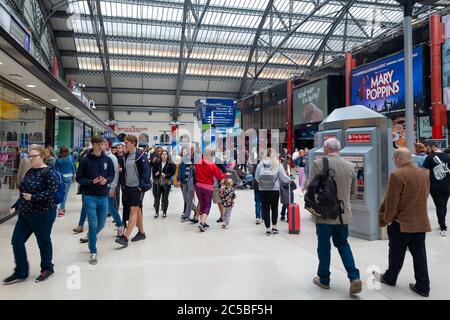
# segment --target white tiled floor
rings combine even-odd
[[[207,233],[199,233],[195,225],[179,223],[182,206],[182,197],[179,189],[174,190],[170,196],[170,207],[167,219],[153,220],[152,193],[146,195],[144,206],[147,240],[129,244],[128,248],[122,249],[115,242],[113,223],[110,218],[98,241],[99,261],[95,267],[88,264],[89,253],[87,245],[79,243],[80,235],[74,235],[71,229],[77,225],[82,199],[73,193],[76,189],[72,186],[67,215],[56,220],[52,236],[54,251],[55,276],[47,282],[37,284],[33,281],[39,271],[39,251],[34,237],[30,238],[27,248],[31,271],[27,281],[8,286],[0,285],[0,299],[195,299],[353,299],[348,296],[348,279],[336,249],[332,250],[331,290],[320,289],[311,282],[317,268],[315,228],[308,214],[302,210],[302,231],[300,235],[289,235],[286,222],[279,222],[280,235],[266,237],[264,225],[255,226],[253,196],[252,190],[238,190],[235,210],[232,215],[230,229],[224,231],[215,221],[218,217],[218,207],[213,207],[208,223],[212,226]],[[414,281],[412,259],[408,254],[396,287],[381,285],[381,289],[370,289],[368,268],[376,265],[383,272],[387,265],[387,241],[368,241],[350,238],[351,247],[364,284],[363,292],[359,295],[359,299],[424,299],[409,290],[408,284]],[[450,239],[439,237],[434,207],[430,199],[429,205],[433,231],[427,235],[428,260],[431,282],[430,299],[449,299],[450,276]],[[15,265],[10,240],[16,218],[0,225],[0,275],[2,279],[10,275]],[[80,288],[74,288],[76,270],[80,271]],[[296,201],[301,199],[296,193]]]

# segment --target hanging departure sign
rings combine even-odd
[[[236,112],[236,103],[234,99],[209,99],[209,98],[205,101],[197,100],[197,111],[199,118],[201,117],[203,124],[209,124],[214,125],[221,128],[234,128],[235,124]]]

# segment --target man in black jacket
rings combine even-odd
[[[149,158],[150,164],[151,169],[152,167],[153,175],[156,170],[156,168],[155,168],[160,161],[160,158],[163,150],[160,146],[155,149],[155,150],[150,156]],[[153,192],[154,202],[153,206],[155,209],[156,210],[157,189],[155,186],[152,191]]]
[[[440,150],[436,143],[431,143],[432,152],[424,159],[423,168],[429,169],[430,189],[430,194],[436,206],[436,212],[440,229],[440,235],[443,237],[447,237],[446,215],[447,213],[447,203],[450,196],[450,156]]]
[[[127,152],[125,156],[125,183],[123,187],[123,195],[122,200],[124,211],[129,207],[130,215],[129,223],[123,235],[116,239],[116,242],[124,246],[128,246],[128,240],[134,227],[137,225],[139,231],[134,238],[130,239],[133,242],[146,239],[146,236],[144,230],[142,209],[144,193],[151,188],[150,169],[147,154],[137,149],[138,140],[135,136],[129,135],[125,137],[125,145]]]
[[[125,162],[124,145],[123,143],[119,143],[116,147],[117,151],[116,156],[118,160],[119,168],[119,180],[116,192],[116,200],[117,208],[121,207],[120,206],[120,191],[125,182],[125,168],[124,170]],[[125,219],[123,219],[124,221],[125,223]]]
[[[88,237],[89,249],[91,253],[89,263],[95,265],[97,262],[97,249],[96,247],[97,235],[104,227],[106,220],[108,208],[108,196],[109,190],[108,185],[113,181],[115,172],[112,160],[102,152],[103,136],[96,135],[91,138],[92,147],[92,151],[80,161],[76,176],[76,180],[81,186],[81,190],[83,197],[83,209],[87,215],[89,227]],[[80,242],[85,242],[83,238]]]

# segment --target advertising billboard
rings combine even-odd
[[[396,54],[365,65],[352,70],[351,93],[352,105],[363,105],[373,110],[382,114],[387,115],[405,110],[405,85],[404,62],[404,54],[401,52]],[[422,47],[417,47],[413,49],[413,75],[414,107],[415,113],[422,113],[426,112],[423,90],[423,52]]]
[[[83,129],[84,127],[83,122],[80,121],[76,119],[74,119],[73,124],[74,125],[73,130],[73,149],[82,149],[84,144],[84,134]]]
[[[442,17],[442,21],[445,27],[445,41],[442,46],[442,74],[443,98],[443,102],[446,106],[447,111],[450,111],[450,15]]]
[[[327,93],[328,83],[327,78],[293,90],[293,125],[308,123],[322,122],[327,115],[328,105],[328,91]]]

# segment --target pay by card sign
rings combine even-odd
[[[371,142],[371,134],[350,134],[348,135],[347,136],[347,143],[350,144],[370,144]]]

